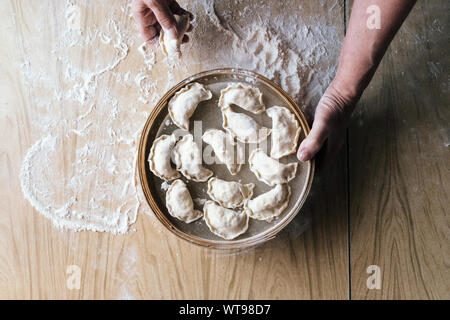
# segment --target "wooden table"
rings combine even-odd
[[[438,0],[419,1],[389,50],[373,81],[360,102],[348,131],[348,139],[334,166],[324,176],[316,178],[309,198],[302,211],[311,217],[311,226],[300,235],[297,219],[273,240],[257,248],[238,254],[226,254],[195,247],[162,230],[155,218],[144,214],[139,215],[134,232],[124,235],[113,235],[106,233],[61,231],[31,207],[23,197],[19,177],[20,166],[26,150],[41,136],[31,125],[34,109],[33,98],[26,94],[18,64],[27,55],[41,52],[26,52],[22,42],[32,35],[33,15],[41,1],[1,1],[0,92],[0,183],[0,298],[13,299],[347,299],[450,299],[450,223],[449,219],[450,169],[449,46],[450,26],[447,13],[450,8],[448,1]],[[350,11],[350,1],[331,1],[322,7],[315,1],[299,1],[305,16],[314,15],[324,23],[335,25],[343,34]],[[71,264],[81,268],[81,288],[70,290],[66,284],[68,278],[67,269]],[[381,289],[367,289],[368,266],[377,265],[381,273]],[[99,10],[87,13],[87,19],[100,19],[106,13]],[[53,20],[49,11],[48,28],[52,33]],[[50,11],[57,0],[46,4]],[[43,32],[42,41],[50,41]],[[128,18],[120,15],[117,20]]]

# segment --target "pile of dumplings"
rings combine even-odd
[[[284,164],[278,161],[282,157],[295,153],[301,130],[295,115],[285,107],[275,106],[265,109],[262,94],[258,88],[240,83],[231,83],[221,91],[218,106],[221,111],[225,131],[217,129],[207,129],[201,139],[212,147],[217,159],[226,166],[231,175],[238,174],[244,161],[244,150],[236,140],[246,143],[258,143],[266,139],[271,135],[271,151],[269,156],[261,149],[252,150],[247,163],[257,179],[274,188],[253,198],[254,183],[243,184],[239,182],[227,181],[214,176],[214,172],[202,166],[202,155],[200,147],[195,143],[192,134],[187,134],[177,141],[174,134],[162,135],[155,140],[151,148],[148,160],[150,169],[156,176],[166,181],[173,181],[166,193],[166,206],[170,215],[186,223],[190,223],[203,217],[211,232],[224,239],[231,240],[246,232],[249,224],[249,218],[270,222],[279,217],[288,205],[291,194],[291,189],[288,182],[295,178],[298,162]],[[211,99],[213,95],[205,85],[196,82],[188,84],[177,92],[168,103],[168,112],[174,124],[185,131],[189,131],[189,120],[200,102]],[[207,182],[207,193],[211,199],[205,202],[202,211],[196,210],[190,193],[185,183],[180,179],[181,175],[194,182]],[[263,127],[250,116],[232,109],[233,105],[255,114],[266,113],[272,120],[272,129]],[[171,155],[174,166],[171,165]]]

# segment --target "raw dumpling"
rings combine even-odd
[[[284,107],[274,106],[266,110],[267,115],[272,119],[271,151],[270,156],[273,158],[278,159],[282,157],[296,152],[297,143],[300,136],[301,129],[294,114]]]
[[[248,229],[248,210],[244,210],[243,212],[237,212],[223,207],[218,205],[212,201],[207,201],[203,208],[204,215],[204,219],[210,230],[215,234],[225,239],[229,240],[233,239],[242,234]]]
[[[165,181],[169,181],[180,177],[180,174],[173,168],[171,166],[170,162],[171,152],[173,148],[176,143],[176,137],[173,135],[162,135],[154,141],[150,151],[148,159],[149,163],[150,170],[157,176]]]
[[[290,198],[291,192],[290,188],[288,184],[279,184],[269,191],[260,195],[257,197],[248,201],[245,207],[250,210],[248,213],[250,217],[259,220],[264,220],[270,222],[275,218],[279,216],[287,206]]]
[[[173,160],[176,166],[177,170],[181,172],[185,177],[191,180],[198,182],[203,182],[207,180],[213,175],[212,171],[202,166],[202,156],[201,151],[197,144],[193,141],[193,137],[191,134],[187,134],[176,144],[173,150]]]
[[[242,146],[235,142],[233,137],[229,134],[217,129],[209,129],[204,133],[202,138],[204,142],[212,146],[215,154],[219,161],[225,164],[232,175],[236,174],[241,170],[241,165],[245,162],[244,153]]]
[[[173,182],[168,189],[166,195],[166,206],[171,216],[188,223],[192,222],[202,217],[203,213],[200,211],[194,209],[193,201],[191,196],[185,184],[182,180],[178,179]]]
[[[221,90],[221,94],[219,100],[219,107],[222,109],[230,106],[233,104],[253,113],[258,114],[262,113],[265,109],[262,99],[262,94],[258,88],[245,85],[241,83],[230,83],[225,89]]]
[[[223,127],[234,137],[240,141],[246,143],[258,143],[266,139],[269,134],[270,134],[271,130],[267,128],[261,126],[252,118],[246,115],[246,114],[234,112],[230,107],[225,107],[227,108],[222,109],[223,123]]]
[[[170,100],[168,104],[168,108],[169,114],[174,123],[180,128],[186,131],[190,130],[189,129],[189,119],[195,111],[199,103],[203,101],[208,100],[212,98],[212,93],[202,84],[194,82],[187,85],[176,93]]]
[[[165,55],[170,58],[181,58],[181,52],[180,48],[182,41],[184,35],[189,27],[190,23],[190,19],[189,14],[184,14],[182,15],[176,15],[174,16],[176,20],[178,33],[178,38],[174,38],[164,32],[164,30],[161,30],[159,41],[161,47]]]
[[[295,176],[298,164],[297,162],[292,163],[284,164],[270,157],[264,152],[258,148],[251,153],[249,157],[249,161],[250,169],[256,176],[259,180],[271,186],[278,184],[286,183],[294,178]]]
[[[253,193],[253,189],[255,185],[253,183],[245,184],[244,185],[240,183],[231,181],[227,181],[213,177],[208,180],[208,188],[207,192],[210,197],[224,207],[231,208],[236,208],[243,205],[246,201],[252,197]]]

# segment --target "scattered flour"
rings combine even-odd
[[[50,11],[49,4],[42,4],[36,16],[24,46],[27,57],[18,63],[29,98],[34,128],[42,136],[28,149],[22,164],[20,178],[24,195],[37,210],[53,222],[55,226],[76,231],[85,230],[125,233],[136,220],[138,213],[149,212],[136,178],[135,167],[139,135],[151,108],[166,90],[182,79],[199,71],[221,67],[237,67],[251,69],[276,81],[296,99],[310,117],[319,98],[333,77],[342,36],[337,28],[321,23],[312,16],[308,23],[301,17],[301,9],[288,11],[279,16],[270,16],[269,9],[273,2],[269,0],[252,2],[224,0],[220,1],[206,0],[183,2],[195,16],[189,44],[183,45],[183,58],[177,62],[168,62],[158,48],[143,44],[132,18],[129,1],[77,1],[57,2]],[[92,11],[109,12],[105,20],[92,22],[81,14]],[[40,42],[41,34],[47,36],[48,29],[58,34],[50,48]],[[47,12],[63,12],[55,18],[56,27],[48,28]],[[336,1],[330,10],[337,10]]]
[[[138,248],[134,246],[124,248],[121,254],[118,258],[119,271],[115,275],[114,279],[120,286],[119,293],[116,298],[122,300],[134,300],[137,298],[129,292],[136,292],[135,284],[133,280],[137,275],[138,269],[137,264],[139,257],[138,252]]]
[[[166,192],[170,186],[170,184],[168,182],[164,181],[161,185],[161,189],[165,190]]]

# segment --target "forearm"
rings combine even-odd
[[[414,5],[417,0],[355,0],[352,10],[346,36],[342,47],[338,69],[333,85],[335,85],[337,90],[341,92],[349,101],[357,101],[369,83],[373,76],[390,43],[398,30]],[[366,12],[371,5],[379,6],[380,16],[380,28],[369,29],[367,22],[371,14]]]
[[[346,36],[342,47],[338,69],[335,77],[320,100],[315,113],[314,122],[310,133],[301,143],[297,155],[300,161],[308,161],[316,157],[318,168],[323,168],[327,166],[338,152],[345,141],[345,128],[353,108],[372,78],[388,46],[415,3],[415,0],[355,0],[350,19]],[[379,11],[380,23],[377,27],[376,11]],[[323,151],[318,158],[319,149]],[[369,7],[375,11],[368,11]],[[369,18],[376,18],[368,21]]]

